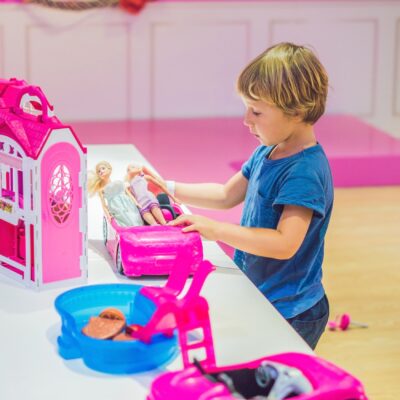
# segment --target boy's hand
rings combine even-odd
[[[173,226],[184,225],[182,231],[185,232],[197,231],[206,239],[214,241],[218,240],[218,226],[221,224],[211,219],[198,215],[194,215],[182,214],[174,220],[169,222],[168,225]]]

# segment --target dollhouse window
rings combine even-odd
[[[70,171],[65,164],[61,164],[56,166],[50,179],[49,188],[49,202],[51,213],[55,222],[62,225],[68,218],[71,212],[73,196],[73,191],[71,175]]]
[[[1,188],[1,197],[13,202],[15,198],[14,185],[14,173],[13,168],[12,168],[5,164],[2,164],[0,168],[0,172],[1,176],[0,178]]]
[[[23,174],[21,169],[22,167],[22,157],[15,148],[14,146],[0,141],[0,197],[6,201],[9,207],[12,207],[11,203],[15,203],[15,206],[19,208],[23,208]]]

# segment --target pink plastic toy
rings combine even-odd
[[[70,283],[85,282],[87,275],[87,256],[86,251],[87,231],[86,182],[86,151],[71,128],[62,124],[53,113],[53,109],[40,88],[29,85],[24,80],[0,80],[0,271],[31,286],[40,287],[66,280]]]
[[[175,297],[183,286],[179,280],[175,282],[169,281],[165,288],[141,288],[142,295],[151,299],[157,304],[157,308],[148,324],[143,327],[137,326],[133,336],[148,343],[154,334],[161,333],[168,336],[177,328],[183,361],[184,369],[176,372],[166,372],[153,381],[147,400],[174,400],[178,399],[193,400],[232,400],[236,399],[281,400],[289,398],[299,400],[368,400],[360,381],[336,366],[320,358],[311,355],[296,353],[287,353],[270,356],[246,363],[221,367],[216,366],[212,335],[209,319],[207,300],[198,295],[199,291],[212,266],[205,261],[194,276],[192,285],[184,298],[180,301]],[[203,349],[206,357],[200,361],[190,362],[189,353],[195,349]],[[189,333],[201,329],[201,339],[189,344]]]
[[[203,349],[205,353],[206,357],[202,362],[206,365],[215,365],[215,359],[211,329],[208,310],[208,304],[204,297],[199,295],[201,289],[208,275],[214,268],[209,261],[202,261],[197,271],[194,275],[189,289],[183,297],[179,298],[182,293],[185,281],[184,274],[176,273],[170,277],[165,287],[144,287],[140,290],[140,294],[144,297],[151,300],[156,306],[156,310],[149,321],[145,326],[137,326],[132,335],[146,343],[150,343],[154,335],[159,334],[163,334],[170,337],[177,328],[184,366],[190,366],[189,355],[192,350],[199,349]],[[142,308],[141,300],[144,299],[140,296],[135,297],[135,307]],[[190,335],[195,332],[201,335],[201,339],[197,340],[190,340]]]
[[[335,320],[333,321],[329,321],[328,324],[328,329],[331,330],[346,330],[352,327],[365,328],[369,327],[368,326],[367,324],[359,323],[351,320],[351,318],[349,314],[345,313],[344,314],[336,316]]]
[[[336,366],[320,358],[310,355],[295,353],[286,353],[266,357],[247,363],[222,367],[205,367],[200,362],[182,371],[165,373],[153,381],[150,393],[146,400],[173,400],[177,399],[194,400],[233,400],[237,399],[280,400],[289,398],[299,400],[368,400],[360,381]]]
[[[181,227],[164,226],[160,225],[152,226],[142,226],[120,227],[114,219],[104,215],[103,228],[104,243],[115,263],[116,269],[119,273],[133,277],[144,275],[166,275],[170,273],[173,268],[180,268],[184,265],[190,266],[190,273],[196,271],[203,258],[203,250],[200,236],[197,232],[183,233]],[[173,207],[174,214],[181,214],[182,212],[178,205],[174,204],[168,207]],[[171,220],[172,216],[170,211],[163,209],[164,215],[167,220]],[[187,259],[182,262],[178,263],[177,259],[181,253],[186,255]]]

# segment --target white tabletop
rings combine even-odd
[[[53,307],[55,297],[69,288],[48,289],[40,292],[25,288],[7,277],[0,275],[0,399],[53,400],[67,400],[90,399],[102,400],[130,398],[136,400],[145,399],[150,383],[163,370],[157,370],[140,374],[120,376],[99,373],[86,367],[81,359],[65,361],[57,353],[56,339],[60,332],[60,318]],[[252,284],[214,242],[204,241],[205,257],[218,267],[208,278],[202,291],[209,303],[217,365],[223,365],[244,362],[270,354],[291,351],[295,351],[312,354],[311,350]],[[102,243],[102,213],[99,200],[94,198],[89,200],[89,284],[99,283],[132,282],[136,281],[116,275],[111,267],[111,260]],[[122,179],[127,164],[133,160],[151,166],[133,145],[97,145],[88,147],[88,168],[93,168],[98,161],[105,159],[113,165],[113,179]],[[165,281],[157,278],[145,280],[141,279],[138,283],[159,285]],[[182,367],[179,356],[166,369],[176,369]]]

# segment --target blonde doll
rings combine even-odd
[[[111,181],[112,165],[106,161],[101,161],[96,166],[94,171],[89,171],[88,186],[88,191],[90,196],[97,194],[99,195],[104,212],[109,218],[114,218],[120,226],[139,226],[144,224],[136,204],[132,200],[123,181]]]

